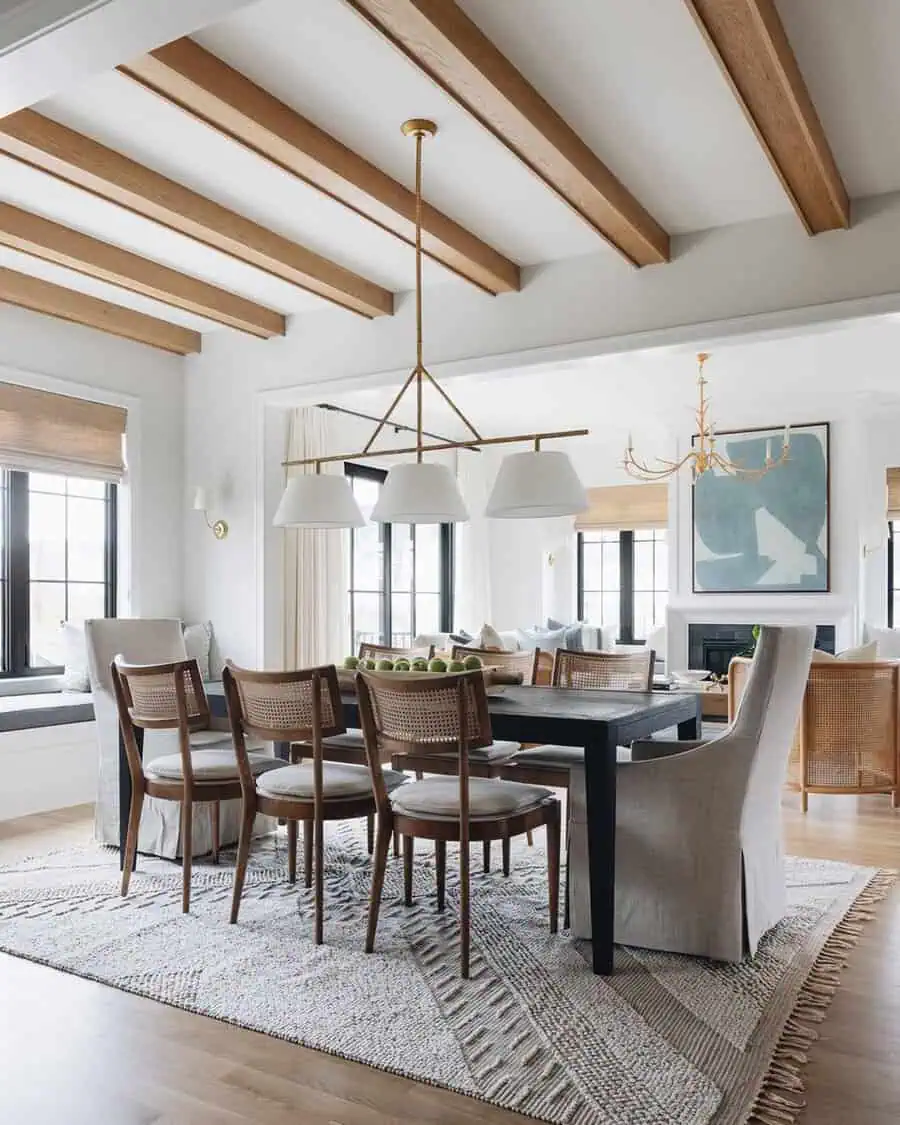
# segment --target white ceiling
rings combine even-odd
[[[581,135],[647,209],[674,235],[790,212],[789,203],[682,0],[459,0],[462,7]],[[265,0],[242,7],[227,0],[228,17],[195,33],[200,43],[406,185],[412,186],[413,149],[398,127],[409,116],[432,116],[441,130],[425,151],[425,194],[429,200],[521,266],[591,254],[611,256],[627,282],[629,266],[506,149],[340,0]],[[115,72],[108,70],[68,86],[35,108],[398,293],[412,288],[412,250],[388,233]],[[900,190],[900,145],[893,144],[900,79],[893,48],[900,42],[900,0],[856,0],[850,20],[846,0],[780,0],[779,8],[852,197]],[[322,299],[4,157],[0,161],[0,198],[187,272],[290,315],[324,307]],[[102,286],[116,301],[183,323],[214,328],[161,306]],[[425,270],[426,286],[466,284],[430,261]],[[19,254],[17,268],[45,277],[49,268]],[[191,0],[184,19],[215,9],[211,0]],[[65,284],[96,294],[99,284],[69,274]],[[795,238],[807,238],[798,219]]]

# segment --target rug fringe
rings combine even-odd
[[[806,978],[776,1046],[771,1062],[747,1121],[747,1125],[795,1125],[805,1105],[803,1071],[808,1061],[808,1050],[820,1036],[811,1024],[822,1023],[839,986],[841,973],[867,922],[875,917],[874,907],[886,897],[897,880],[898,872],[881,869],[874,875],[829,937]]]

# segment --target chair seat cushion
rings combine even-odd
[[[505,741],[494,741],[488,746],[480,748],[471,749],[469,753],[470,762],[485,763],[492,763],[509,759],[515,756],[521,748],[521,744],[517,742]],[[433,755],[435,759],[458,761],[458,752]],[[412,755],[420,758],[422,756]]]
[[[530,766],[563,769],[572,766],[584,766],[584,751],[581,747],[547,744],[521,751],[515,758],[515,762]]]
[[[336,735],[323,740],[323,746],[344,749],[365,749],[365,742],[362,730],[351,728],[341,735]]]
[[[240,780],[235,751],[228,739],[222,746],[216,747],[207,746],[191,751],[191,761],[193,776],[196,782],[218,782]],[[159,757],[146,765],[145,774],[150,779],[183,781],[182,762],[180,753]],[[249,753],[250,767],[254,775],[276,769],[282,765],[281,760],[259,753]]]
[[[526,812],[538,806],[553,793],[544,787],[493,779],[469,778],[470,820],[499,819]],[[458,777],[435,776],[407,784],[390,795],[394,812],[413,817],[455,820],[459,818],[460,783]]]
[[[310,760],[296,765],[286,766],[268,773],[258,781],[257,790],[260,795],[283,800],[312,800],[314,795],[313,764]],[[323,762],[323,792],[325,800],[338,800],[373,795],[371,775],[367,766],[342,763]],[[383,770],[385,785],[389,792],[406,782],[406,775],[391,770]]]

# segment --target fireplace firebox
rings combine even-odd
[[[716,675],[725,676],[732,657],[751,654],[754,646],[752,625],[732,624],[706,624],[698,623],[688,625],[688,667],[692,669],[705,669]],[[835,625],[819,625],[816,630],[815,647],[833,654],[835,650]]]

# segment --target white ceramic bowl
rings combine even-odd
[[[704,669],[692,669],[687,670],[675,670],[672,674],[676,682],[688,684],[692,684],[699,683],[709,678],[710,672]]]

